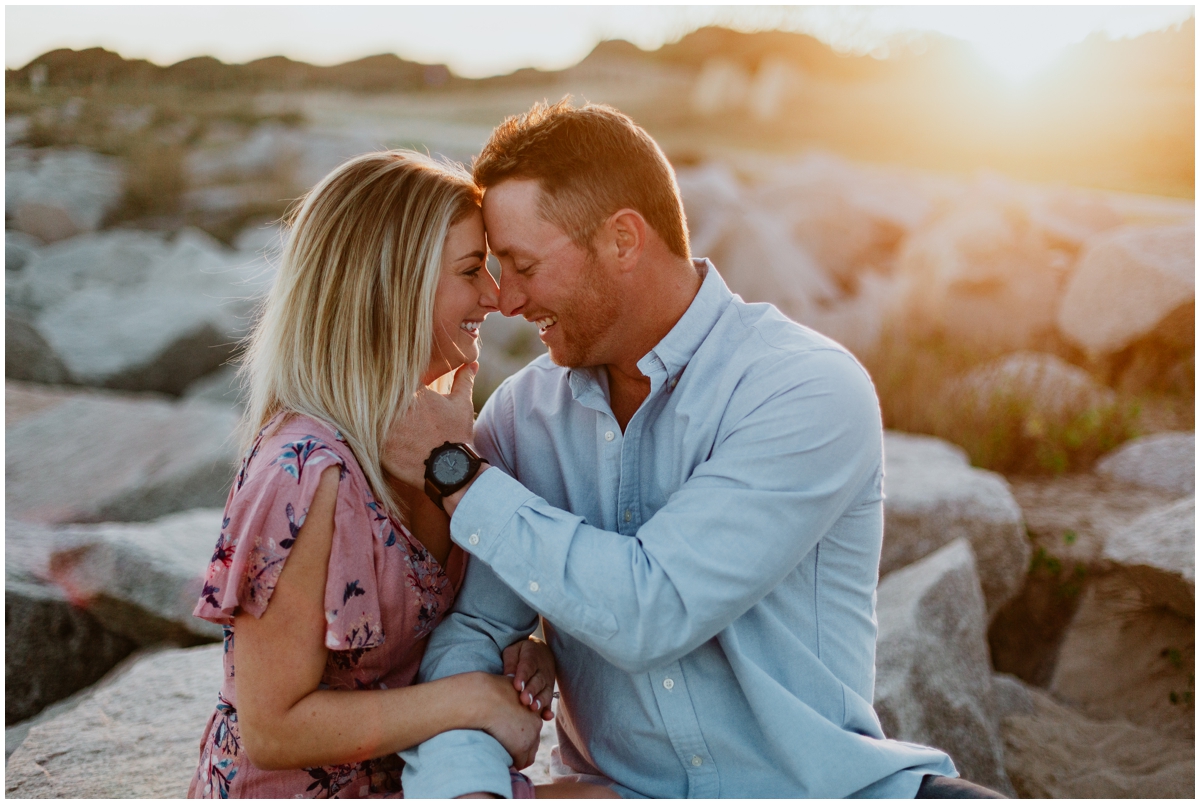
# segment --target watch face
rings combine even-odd
[[[447,485],[457,483],[467,476],[470,466],[470,462],[468,456],[458,449],[447,449],[435,458],[431,467],[434,478],[440,483]]]

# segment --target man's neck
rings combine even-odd
[[[622,328],[622,349],[618,359],[604,365],[609,381],[610,405],[622,431],[650,392],[651,384],[649,378],[642,373],[636,364],[670,332],[687,311],[699,290],[703,280],[691,262],[680,260],[669,270],[648,272],[652,280],[640,287],[628,316],[629,326]]]

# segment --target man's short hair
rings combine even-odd
[[[542,191],[541,216],[567,233],[577,245],[592,251],[595,232],[614,213],[625,207],[638,211],[673,253],[685,259],[690,258],[685,215],[673,170],[655,141],[628,117],[610,106],[595,103],[572,108],[569,96],[555,104],[537,103],[523,115],[507,117],[494,131],[473,165],[474,181],[483,189],[513,178],[537,180]]]

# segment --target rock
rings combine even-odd
[[[192,188],[182,194],[182,205],[184,210],[220,214],[237,213],[246,208],[268,206],[278,203],[283,193],[276,184],[258,181],[250,181]]]
[[[1024,798],[1104,799],[1123,798],[1193,798],[1195,794],[1195,746],[1191,741],[1162,735],[1152,729],[1136,726],[1120,720],[1097,722],[1056,702],[1042,691],[1027,689],[1035,705],[1032,713],[1014,713],[1005,717],[1002,724],[1007,772],[1018,794]]]
[[[885,576],[878,587],[877,615],[879,626],[876,659],[877,670],[874,706],[887,737],[936,747],[950,754],[962,777],[1010,796],[1014,794],[1004,769],[1004,751],[993,699],[992,674],[987,648],[985,607],[969,543],[960,538],[912,565]]]
[[[1037,194],[1032,203],[1030,213],[1031,221],[1051,243],[1073,249],[1078,249],[1101,233],[1117,227],[1123,222],[1121,216],[1101,194],[1072,188],[1058,188]]]
[[[73,239],[47,249],[7,288],[9,303],[32,310],[36,327],[65,365],[74,382],[130,390],[157,390],[178,395],[194,379],[208,373],[226,361],[246,328],[253,303],[272,276],[266,259],[234,254],[199,230],[184,230],[170,244],[153,235],[136,232],[111,232]]]
[[[481,354],[479,372],[473,389],[477,410],[505,378],[518,371],[547,350],[538,336],[537,327],[520,317],[505,317],[496,313],[487,316],[481,328],[480,341]]]
[[[10,379],[5,385],[5,425],[10,428],[18,421],[45,410],[71,398],[85,393],[76,388],[66,388],[24,383]]]
[[[188,155],[185,166],[191,185],[202,185],[228,181],[240,181],[250,178],[271,178],[287,168],[288,163],[298,158],[303,148],[301,135],[281,125],[268,123],[257,127],[246,138],[239,141],[215,143],[208,147],[196,150]]]
[[[141,646],[164,642],[186,645],[221,639],[221,627],[192,617],[215,542],[221,528],[222,510],[212,507],[172,515],[147,523],[108,523],[54,528],[11,520],[6,523],[6,562],[18,564],[42,581],[57,587],[76,605],[87,610],[107,630]]]
[[[1115,352],[1150,333],[1177,308],[1195,301],[1195,244],[1194,225],[1176,226],[1125,226],[1103,234],[1089,243],[1067,287],[1057,314],[1057,326],[1065,336],[1093,356]],[[1194,344],[1194,325],[1182,328]]]
[[[1126,573],[1115,572],[1090,583],[1065,635],[1049,687],[1051,693],[1094,719],[1105,720],[1120,718],[1170,736],[1194,739],[1194,651],[1195,629],[1193,616],[1185,617],[1148,597]]]
[[[63,592],[54,587],[14,576],[13,572],[5,571],[5,723],[10,725],[35,715],[45,707],[95,682],[136,647],[133,641],[110,632],[87,610],[73,604]]]
[[[6,310],[6,330],[5,345],[6,367],[5,376],[13,379],[52,384],[69,382],[69,374],[62,361],[28,317],[15,310]]]
[[[1195,607],[1195,500],[1193,495],[1145,514],[1125,528],[1119,530],[1108,539],[1103,552],[1104,558],[1118,566],[1141,590],[1143,602],[1153,606],[1164,606],[1187,618],[1194,618]]]
[[[793,319],[802,321],[807,313],[819,305],[834,301],[841,296],[837,288],[807,251],[797,243],[786,222],[774,214],[756,210],[752,212],[730,213],[732,219],[723,228],[724,234],[710,249],[708,255],[730,288],[749,302],[770,302]]]
[[[831,154],[814,152],[791,164],[781,165],[746,194],[747,202],[753,209],[768,210],[786,221],[798,243],[812,255],[825,274],[850,293],[856,288],[859,275],[868,270],[889,271],[901,239],[930,213],[930,202],[917,183],[890,171],[859,166]]]
[[[1090,582],[1109,568],[1103,556],[1106,543],[1118,532],[1147,512],[1171,503],[1172,496],[1156,489],[1124,485],[1087,472],[1053,477],[1033,476],[1015,477],[1009,482],[1016,500],[1022,511],[1034,554],[1021,592],[997,611],[988,630],[993,667],[1042,688],[1050,683],[1064,635]]]
[[[994,673],[992,677],[992,691],[996,715],[1002,722],[1004,718],[1016,715],[1032,714],[1035,710],[1035,703],[1031,689],[1017,677],[1006,673]]]
[[[916,334],[939,334],[947,338],[991,349],[1015,350],[1033,347],[1055,330],[1055,315],[1073,258],[1068,252],[1050,247],[1030,222],[1026,202],[1014,188],[995,189],[985,184],[971,189],[903,241],[896,259],[896,271],[914,279],[902,324]]]
[[[881,576],[910,565],[960,537],[968,539],[978,559],[978,569],[989,617],[1020,590],[1031,554],[1019,509],[1005,480],[1000,475],[971,467],[963,450],[939,439],[890,431],[885,434],[885,531],[880,568]]]
[[[187,649],[165,650],[145,657],[109,677],[71,711],[34,726],[6,764],[5,795],[16,798],[184,798],[199,758],[199,741],[205,725],[214,708],[222,677],[222,647],[216,645]]]
[[[237,374],[237,366],[228,363],[219,369],[192,382],[184,391],[183,398],[189,400],[196,399],[223,404],[240,411],[244,407],[245,392]]]
[[[20,231],[5,231],[5,238],[6,253],[5,262],[6,271],[20,271],[35,257],[44,244],[40,239]]]
[[[1195,494],[1195,432],[1165,432],[1146,436],[1127,442],[1097,462],[1094,471],[1099,475],[1113,480],[1160,489],[1178,494]]]
[[[262,254],[274,257],[282,252],[288,233],[287,227],[274,220],[252,224],[243,229],[235,238],[233,244],[235,249],[239,252],[250,254]]]
[[[1111,390],[1100,385],[1086,372],[1054,355],[1029,352],[1016,352],[975,368],[949,384],[943,394],[978,415],[984,417],[1016,407],[1050,422],[1065,422],[1087,411],[1113,407],[1117,397]]]
[[[48,242],[64,239],[80,232],[96,231],[105,216],[120,203],[123,193],[124,173],[118,160],[79,149],[44,149],[8,148],[6,153],[5,194],[6,208],[13,213],[17,228]]]
[[[237,453],[232,437],[238,415],[226,406],[196,400],[177,404],[160,400],[91,393],[75,396],[19,421],[6,429],[6,515],[10,518],[46,523],[150,520],[168,513],[200,507],[222,507],[234,470]]]
[[[732,222],[731,214],[745,209],[740,183],[730,168],[722,162],[708,162],[701,166],[676,171],[676,179],[685,208],[690,244],[693,255],[706,258]]]

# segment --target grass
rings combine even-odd
[[[983,399],[954,392],[954,381],[966,372],[1001,355],[975,346],[935,337],[905,339],[894,334],[886,335],[873,355],[864,358],[880,398],[885,427],[941,437],[964,448],[975,466],[1005,473],[1055,474],[1087,470],[1097,458],[1139,433],[1141,402],[1134,396],[1119,397],[1111,404],[1054,416],[1032,400],[1002,389]]]

